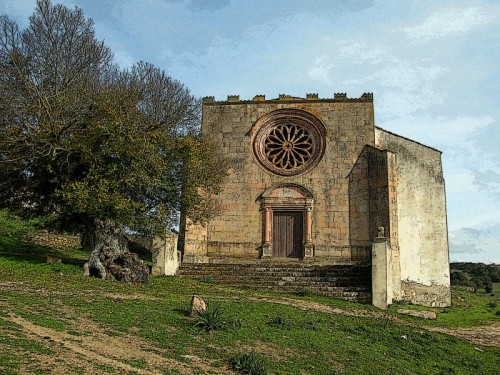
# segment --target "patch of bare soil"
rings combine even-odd
[[[303,300],[298,300],[286,297],[277,299],[278,298],[262,297],[253,297],[248,299],[248,301],[253,302],[263,302],[280,304],[292,306],[305,310],[315,311],[323,313],[338,314],[360,317],[367,317],[384,318],[388,316],[388,315],[382,312],[362,310],[348,309],[333,308],[333,307],[316,302]]]
[[[184,356],[186,362],[173,359],[168,351],[154,346],[139,337],[124,333],[109,332],[99,326],[88,317],[80,315],[71,307],[63,304],[56,300],[52,302],[53,312],[58,316],[58,320],[64,321],[67,328],[63,331],[40,326],[15,313],[15,308],[8,299],[0,299],[1,310],[4,314],[0,319],[15,325],[0,325],[0,337],[9,337],[13,339],[26,338],[32,343],[21,348],[8,346],[0,341],[0,351],[7,353],[11,351],[20,361],[19,373],[32,373],[36,371],[53,374],[68,374],[83,369],[85,374],[131,373],[144,374],[163,374],[170,369],[182,374],[191,374],[196,372],[210,374],[234,374],[228,369],[212,366],[210,359],[193,356]],[[77,295],[83,298],[96,298],[96,292],[83,290],[76,293],[60,290],[51,290],[29,283],[0,281],[0,290],[47,297]],[[97,295],[101,297],[122,300],[138,299],[143,300],[157,300],[157,298],[141,295],[128,295],[104,292]],[[37,314],[39,309],[34,306],[30,309],[26,306],[23,308]],[[46,309],[46,305],[39,308]]]
[[[41,344],[47,348],[48,354],[34,353],[29,353],[29,361],[22,361],[20,373],[29,373],[34,362],[38,364],[36,368],[54,374],[67,374],[69,369],[82,368],[88,374],[102,374],[117,370],[121,373],[154,374],[163,374],[169,369],[173,369],[182,374],[192,374],[196,368],[204,373],[233,373],[228,370],[212,367],[207,360],[199,359],[188,364],[167,357],[162,349],[154,347],[145,341],[135,336],[124,334],[112,336],[89,320],[80,319],[72,329],[64,332],[37,325],[17,315],[11,313],[2,319],[18,325],[21,333],[31,341]],[[7,335],[7,331],[1,333]],[[133,365],[140,362],[140,365]]]
[[[422,327],[430,331],[442,333],[458,337],[475,344],[480,345],[487,346],[500,347],[500,326],[486,326],[470,328],[455,328],[433,327]]]

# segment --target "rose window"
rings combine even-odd
[[[283,109],[272,112],[258,120],[254,127],[255,131],[253,139],[253,145],[254,153],[259,163],[267,170],[276,174],[287,176],[297,175],[315,166],[320,160],[324,152],[325,144],[325,127],[318,118],[305,111],[293,109]]]
[[[288,171],[298,168],[308,161],[311,158],[313,150],[312,138],[307,130],[297,125],[291,124],[284,124],[273,128],[267,137],[264,142],[265,154],[269,162],[281,169]]]

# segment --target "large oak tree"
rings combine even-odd
[[[217,147],[199,135],[200,103],[183,85],[152,65],[140,62],[126,71],[115,66],[110,49],[96,39],[92,21],[85,18],[81,9],[69,9],[61,5],[54,5],[48,0],[39,0],[27,29],[23,30],[5,16],[0,17],[0,206],[29,215],[44,216],[52,226],[68,230],[82,230],[91,252],[87,271],[103,278],[142,281],[147,280],[147,269],[128,249],[124,234],[125,230],[148,234],[158,233],[173,225],[181,208],[203,217],[211,213],[199,210],[206,205],[202,198],[217,190],[225,173]],[[136,276],[129,270],[134,268],[140,270]]]

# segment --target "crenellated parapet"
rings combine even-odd
[[[287,94],[279,94],[278,98],[266,99],[266,96],[262,94],[257,94],[250,100],[241,100],[239,95],[228,95],[226,101],[216,101],[214,96],[207,96],[202,99],[202,103],[205,105],[218,104],[228,104],[241,103],[248,104],[262,102],[274,102],[279,101],[296,102],[298,103],[306,101],[340,102],[360,102],[373,101],[373,93],[363,93],[360,97],[354,98],[349,98],[346,93],[334,93],[333,98],[320,98],[318,93],[307,93],[305,97],[297,97]]]
[[[213,96],[206,96],[202,98],[202,103],[204,104],[215,103],[215,97]]]

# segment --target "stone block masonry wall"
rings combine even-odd
[[[29,243],[40,246],[56,249],[74,248],[79,247],[81,243],[81,239],[80,235],[64,234],[51,232],[46,230],[42,230],[28,235],[23,238],[23,241]]]
[[[219,197],[223,214],[209,223],[207,229],[207,255],[215,254],[238,257],[258,258],[260,246],[262,242],[262,214],[258,200],[260,195],[267,189],[280,183],[298,184],[311,191],[314,196],[314,202],[312,212],[312,236],[315,258],[328,258],[348,262],[354,259],[369,261],[371,243],[366,231],[354,244],[350,239],[350,229],[349,174],[366,144],[374,146],[373,101],[363,98],[352,100],[307,100],[303,99],[241,102],[236,101],[205,103],[203,107],[203,133],[216,140],[222,147],[223,151],[230,159],[231,166],[222,192]],[[312,114],[322,121],[326,128],[326,148],[322,160],[312,169],[296,176],[281,176],[270,173],[261,167],[255,159],[252,149],[252,137],[257,130],[252,127],[259,118],[273,111],[288,108],[299,109]],[[364,205],[358,205],[354,209],[365,210]],[[186,242],[185,255],[190,251]],[[186,234],[186,241],[190,235]]]
[[[186,217],[185,222],[182,245],[183,247],[181,251],[182,255],[182,261],[189,263],[204,263],[208,262],[207,253],[207,224],[196,224]]]
[[[435,306],[447,306],[451,303],[446,214],[445,188],[441,164],[441,152],[378,128],[375,131],[377,147],[388,149],[396,154],[397,194],[397,207],[400,274],[400,290],[395,289],[395,298],[399,300],[406,300],[419,304]]]

